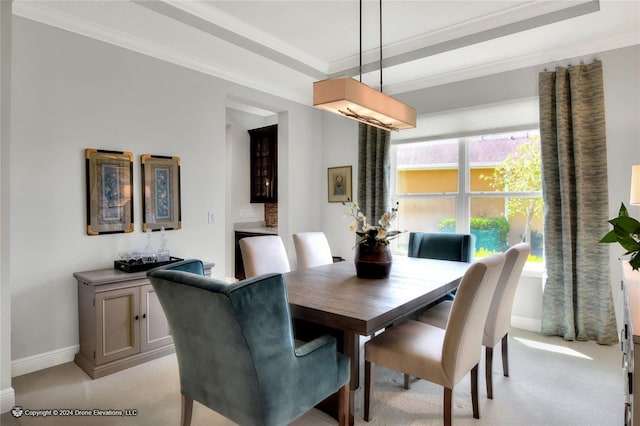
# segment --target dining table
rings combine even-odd
[[[338,350],[350,358],[350,412],[353,413],[353,394],[360,382],[360,336],[368,336],[405,319],[457,289],[461,279],[471,264],[465,262],[394,256],[389,277],[374,279],[357,277],[354,261],[343,261],[317,267],[292,271],[284,274],[291,313],[297,338],[304,340],[328,333],[338,338]]]

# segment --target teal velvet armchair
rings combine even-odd
[[[190,425],[193,399],[241,425],[286,425],[331,395],[338,393],[340,425],[347,424],[349,416],[348,392],[349,380],[349,358],[337,352],[335,339],[327,335],[295,348],[284,277],[279,274],[267,274],[231,284],[204,276],[202,262],[198,260],[187,260],[151,270],[147,274],[164,310],[171,328],[178,360],[182,398],[182,426]]]
[[[408,257],[422,258],[455,261],[472,263],[475,251],[475,235],[470,234],[439,232],[411,232],[410,235],[408,249]],[[438,301],[453,300],[455,291],[443,297]]]
[[[411,232],[408,249],[408,256],[411,257],[447,260],[466,262],[473,262],[473,258],[475,250],[475,236],[471,234],[447,233],[433,232],[435,233],[423,232]]]

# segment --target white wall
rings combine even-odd
[[[280,202],[285,215],[295,212],[297,227],[319,228],[318,201],[312,200],[313,193],[300,194],[300,188],[317,188],[320,176],[311,174],[313,168],[320,170],[321,136],[319,111],[136,53],[20,18],[14,18],[14,72],[12,113],[13,126],[11,160],[10,212],[14,218],[9,239],[11,254],[11,358],[20,372],[30,371],[31,357],[48,357],[51,364],[71,360],[78,343],[77,292],[73,272],[98,268],[109,268],[120,250],[143,245],[145,238],[141,231],[140,154],[176,155],[181,158],[183,228],[166,233],[172,254],[182,257],[195,257],[215,262],[214,274],[222,276],[233,274],[226,257],[234,255],[227,250],[232,236],[228,231],[227,202],[233,189],[228,177],[249,172],[247,166],[228,167],[226,98],[251,99],[256,105],[277,112],[285,168],[299,174],[294,162],[303,161],[307,170],[291,185],[285,175],[280,184]],[[86,236],[84,148],[96,148],[133,151],[134,155],[134,209],[135,231],[130,234]],[[216,223],[207,224],[207,211],[215,211]],[[286,152],[290,144],[297,160]]]
[[[324,205],[322,212],[323,217],[322,226],[331,247],[333,256],[340,256],[351,261],[354,257],[355,236],[347,229],[352,220],[345,216],[345,207],[340,203],[328,203],[327,168],[331,167],[352,166],[352,193],[354,201],[357,201],[358,167],[358,122],[333,114],[323,112],[324,156],[323,185],[321,195]]]
[[[10,269],[10,248],[8,235],[10,228],[9,205],[10,201],[9,188],[11,166],[10,159],[10,140],[11,62],[12,2],[1,1],[0,6],[0,189],[0,330],[0,412],[7,412],[15,403],[15,396],[11,383],[11,294]]]

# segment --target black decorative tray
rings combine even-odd
[[[126,261],[118,260],[114,261],[114,269],[122,270],[122,271],[130,273],[146,271],[157,267],[177,262],[184,260],[185,259],[174,257],[170,257],[170,260],[166,261],[144,263],[139,260],[134,260]]]

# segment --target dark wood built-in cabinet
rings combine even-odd
[[[121,370],[175,352],[170,329],[162,308],[152,286],[146,276],[146,272],[127,273],[116,269],[102,269],[74,273],[78,286],[79,336],[80,349],[75,358],[75,362],[92,378],[98,378]],[[205,262],[205,272],[208,276],[213,265]]]
[[[277,203],[277,124],[265,127],[249,130],[250,138],[250,178],[251,182],[250,197],[250,203]]]

